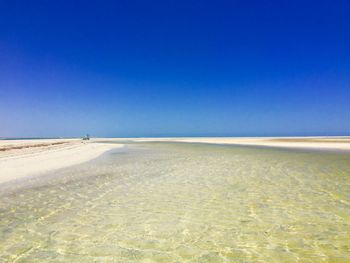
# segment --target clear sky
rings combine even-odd
[[[233,0],[227,1],[184,0],[172,1],[117,0],[113,1],[32,1],[0,0],[0,137],[36,137],[81,136],[87,133],[97,136],[249,136],[304,135],[350,135],[350,0],[310,1],[242,1]]]

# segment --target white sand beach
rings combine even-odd
[[[120,144],[110,144],[85,142],[80,139],[44,139],[42,140],[6,140],[0,141],[0,183],[8,182],[14,180],[34,175],[36,176],[51,171],[82,163],[86,162],[95,158],[107,151],[116,148],[124,146]]]

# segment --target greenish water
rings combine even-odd
[[[56,172],[47,176],[12,185],[2,186],[0,200],[0,262],[350,262],[350,154],[310,152],[212,145],[157,143],[140,144],[128,144],[126,148],[110,153],[95,161]]]

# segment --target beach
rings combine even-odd
[[[114,144],[92,143],[92,141],[87,142],[80,139],[40,139],[36,140],[0,140],[0,184],[32,176],[38,176],[59,169],[83,163],[98,157],[105,152],[122,146],[123,145]]]
[[[88,1],[64,1],[2,1],[0,7],[1,26],[0,57],[0,263],[55,262],[185,263],[314,263],[325,262],[350,263],[350,26],[350,1]]]

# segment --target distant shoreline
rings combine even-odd
[[[0,141],[2,140],[6,141],[4,140],[45,140],[58,139],[62,140],[69,139],[79,139],[76,137],[69,137],[65,138],[61,137],[0,137]]]
[[[302,137],[184,137],[162,138],[99,138],[99,140],[120,142],[122,141],[129,140],[135,142],[168,142],[199,143],[222,144],[226,144],[246,146],[261,146],[279,148],[311,149],[328,150],[333,150],[350,151],[350,136],[312,136],[307,137]]]

